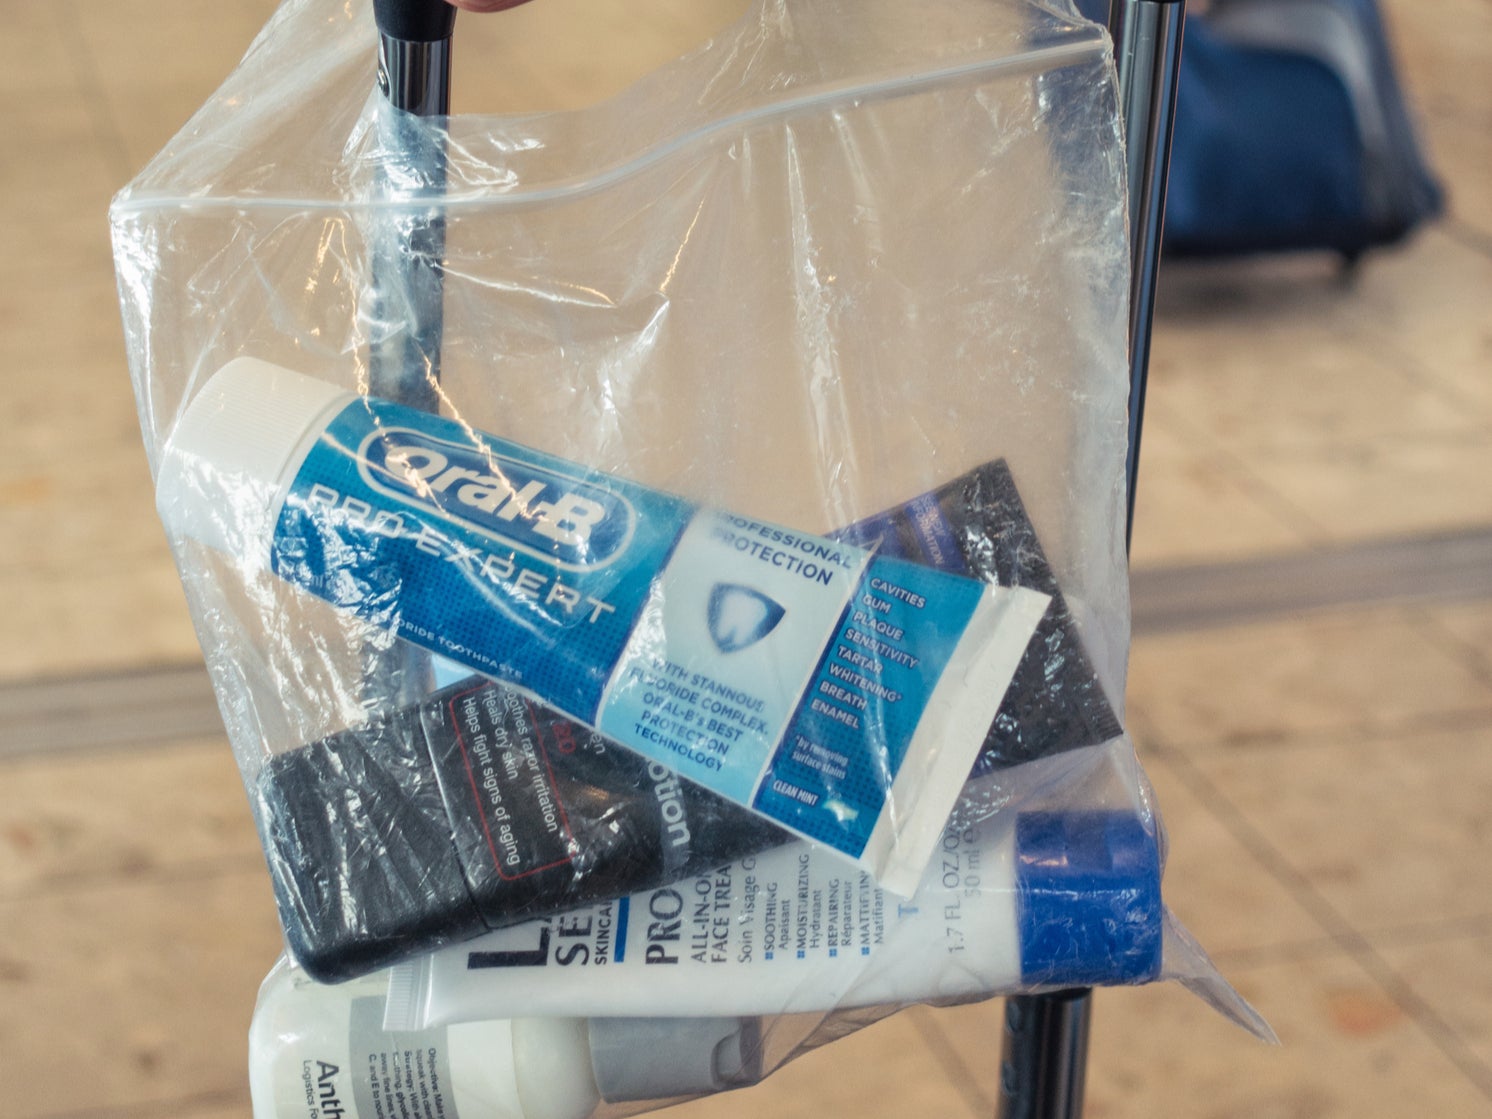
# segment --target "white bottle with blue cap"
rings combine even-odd
[[[1044,988],[1142,983],[1159,977],[1163,936],[1160,859],[1152,822],[1129,810],[1009,813],[973,828],[946,832],[919,889],[911,899],[896,898],[810,844],[793,843],[702,876],[555,918],[497,931],[401,965],[399,991],[389,999],[389,1026],[424,1026],[519,1013],[598,1017],[637,1015],[769,1015],[871,1005],[974,998]]]

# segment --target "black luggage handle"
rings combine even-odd
[[[1185,17],[1185,0],[1110,0],[1108,25],[1113,42],[1127,157],[1131,259],[1129,335],[1129,434],[1125,471],[1127,487],[1126,554],[1133,531],[1140,444],[1148,372],[1156,275],[1160,259],[1167,175]],[[1007,998],[996,1119],[1077,1119],[1083,1113],[1088,1045],[1093,1002],[1089,988]]]
[[[443,116],[450,112],[450,50],[456,15],[456,8],[445,0],[372,0],[379,33],[379,85],[394,107],[419,116]]]
[[[446,224],[440,201],[445,189],[447,153],[443,132],[397,114],[388,122],[391,160],[402,161],[423,187],[431,205],[383,214],[374,224],[369,246],[371,282],[368,379],[370,393],[432,413],[440,410],[440,363],[444,320],[443,295]],[[451,43],[457,9],[445,0],[372,0],[378,32],[377,84],[393,109],[414,117],[445,117],[450,111]],[[381,648],[366,642],[361,651],[365,694],[402,705],[422,698],[434,687],[430,657],[406,647]]]
[[[445,0],[374,0],[375,16],[380,33],[389,37],[409,42],[432,43],[452,38],[456,12],[456,8]]]
[[[450,113],[451,43],[457,11],[447,0],[371,0],[378,29],[377,84],[396,113],[388,123],[389,161],[403,166],[408,176],[394,176],[423,184],[411,192],[404,188],[406,202],[429,199],[429,206],[383,215],[370,249],[373,295],[369,364],[370,388],[373,394],[426,411],[439,412],[438,388],[443,328],[443,277],[446,221],[441,205],[446,183],[447,155],[444,133],[408,117],[443,117]]]

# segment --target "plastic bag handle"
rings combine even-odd
[[[456,14],[456,8],[445,0],[373,0],[376,21],[380,32],[387,37],[415,43],[432,43],[452,38]]]

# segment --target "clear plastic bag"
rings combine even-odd
[[[1121,147],[1107,39],[1062,6],[968,0],[761,0],[721,35],[606,102],[572,112],[417,121],[391,111],[374,87],[371,13],[325,0],[289,0],[221,89],[112,207],[117,272],[143,431],[188,599],[261,831],[292,955],[319,979],[345,979],[401,962],[406,1026],[508,1016],[503,1000],[453,1009],[440,1002],[440,961],[543,952],[545,968],[628,944],[617,918],[630,911],[638,965],[702,942],[706,976],[680,1001],[527,975],[554,1018],[765,1018],[762,1068],[905,1002],[1179,976],[1244,1020],[1249,1015],[1159,903],[1164,838],[1121,718],[1129,607],[1123,546],[1127,265]],[[894,723],[893,670],[932,657],[894,622],[944,594],[1027,604],[1028,624],[1000,629],[1010,650],[1000,674],[954,671],[960,733],[911,736],[910,766],[938,772],[939,809],[895,796],[896,757],[867,809],[836,791],[847,754],[796,732],[793,781],[773,768],[745,798],[680,777],[681,753],[643,757],[617,745],[603,714],[519,667],[578,633],[534,618],[603,616],[555,573],[596,555],[580,527],[619,492],[654,526],[651,501],[684,513],[657,553],[673,564],[701,523],[747,558],[798,577],[842,551],[861,580],[811,655],[813,698],[846,727]],[[921,838],[900,900],[839,855],[804,843],[803,815],[764,818],[761,791],[779,782],[836,828],[873,809]],[[672,691],[659,637],[645,714],[628,716],[724,756],[755,717],[743,684],[701,672]],[[799,609],[702,560],[689,577],[711,594],[711,639],[726,662]],[[504,637],[493,656],[469,646],[466,605],[433,626],[415,607],[439,570],[533,640]],[[979,927],[949,960],[950,928],[888,919],[948,889]],[[486,508],[487,553],[448,527],[461,518],[430,496],[439,486]],[[763,982],[735,972],[770,960],[803,975]],[[782,903],[768,934],[762,862]],[[391,478],[419,491],[375,508]],[[307,481],[300,465],[319,455],[341,463]],[[640,581],[639,603],[663,599],[661,575]],[[503,518],[550,541],[517,545]],[[524,584],[522,553],[551,564]],[[866,756],[895,754],[877,729]],[[648,629],[645,604],[619,640]],[[385,398],[442,414],[413,419]],[[390,560],[391,540],[426,566]],[[228,369],[253,373],[227,393]],[[464,662],[431,666],[430,649]]]

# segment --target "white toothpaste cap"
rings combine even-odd
[[[292,471],[331,416],[356,397],[349,390],[249,357],[240,357],[221,368],[194,397],[172,431],[164,447],[156,487],[157,511],[170,533],[191,538],[253,566],[267,562],[279,508]]]

